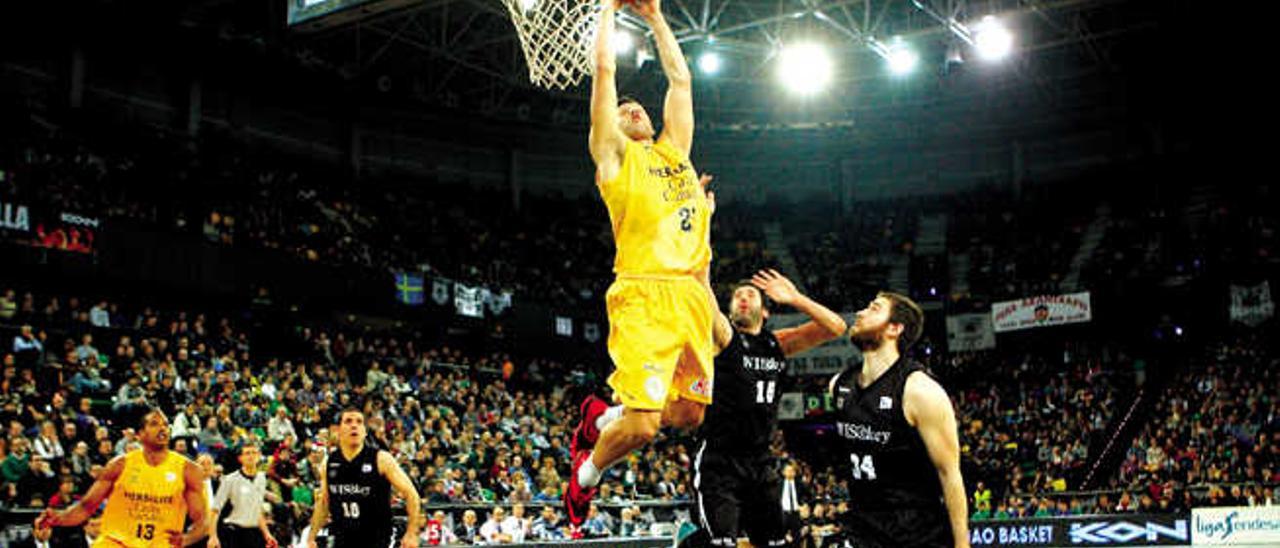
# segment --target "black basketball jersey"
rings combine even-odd
[[[759,455],[767,451],[772,433],[776,428],[780,378],[786,362],[780,343],[771,331],[762,330],[757,336],[735,330],[730,342],[715,359],[715,376],[712,403],[707,409],[699,437],[706,441],[709,450],[727,454]]]
[[[846,470],[852,506],[870,510],[921,509],[944,509],[941,486],[937,474],[918,431],[906,421],[902,408],[902,397],[907,377],[917,371],[928,371],[923,365],[906,358],[901,358],[864,390],[857,385],[858,369],[850,368],[840,374],[835,383],[836,430],[846,454],[841,457]]]
[[[327,474],[329,512],[331,517],[330,532],[338,543],[367,543],[371,546],[389,539],[392,531],[391,498],[391,483],[379,472],[377,462],[378,450],[366,444],[353,460],[347,461],[339,448],[328,455]]]

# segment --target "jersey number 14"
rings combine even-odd
[[[850,454],[851,468],[853,476],[855,480],[875,480],[877,476],[872,455],[861,456],[854,454]]]

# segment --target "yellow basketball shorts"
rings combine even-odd
[[[606,301],[610,327],[607,348],[616,368],[607,381],[626,408],[661,411],[669,400],[685,399],[705,404],[711,404],[714,373],[712,330],[714,309],[705,287],[693,278],[656,278],[619,276],[607,292]]]

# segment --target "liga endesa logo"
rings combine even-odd
[[[1280,519],[1272,519],[1261,517],[1247,518],[1241,519],[1239,510],[1231,510],[1219,519],[1206,519],[1198,514],[1195,518],[1195,530],[1198,535],[1203,535],[1207,540],[1228,541],[1241,536],[1252,534],[1280,534]]]

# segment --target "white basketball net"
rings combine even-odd
[[[556,88],[563,89],[578,84],[585,76],[593,73],[594,67],[591,51],[596,31],[599,8],[597,2],[590,0],[503,0],[510,14],[521,43],[529,70],[530,80],[536,85],[549,89]]]

